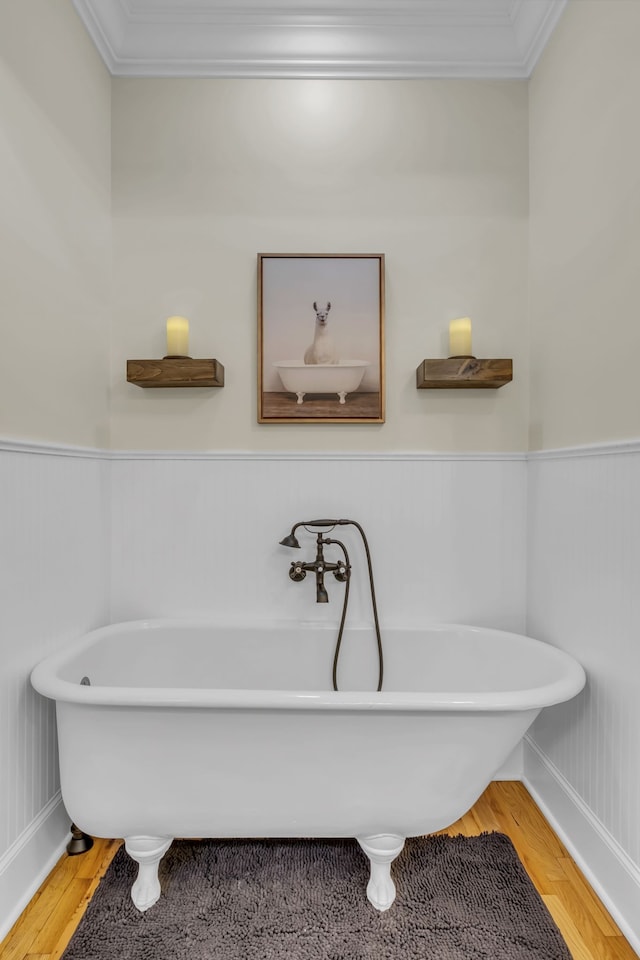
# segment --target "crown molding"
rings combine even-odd
[[[347,0],[226,0],[73,0],[74,6],[108,68],[114,76],[144,77],[345,78],[361,79],[443,77],[478,78],[527,78],[561,15],[567,0]]]
[[[120,52],[127,33],[128,23],[128,18],[123,7],[118,1],[109,0],[100,7],[91,0],[72,0],[74,6],[99,53],[112,76],[117,74]]]
[[[514,34],[516,43],[520,52],[521,62],[524,67],[524,73],[527,78],[532,74],[539,59],[562,15],[568,0],[552,4],[546,4],[544,10],[538,9],[527,0],[518,0],[518,10],[514,22]]]

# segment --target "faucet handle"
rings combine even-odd
[[[289,572],[289,576],[293,581],[298,582],[302,581],[306,576],[306,571],[300,561],[292,561]]]
[[[345,582],[349,578],[350,572],[350,568],[344,563],[340,562],[334,572],[334,576],[337,581],[341,582]]]

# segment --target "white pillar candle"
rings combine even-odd
[[[471,341],[471,320],[467,317],[451,320],[449,327],[449,357],[472,356]]]
[[[177,356],[188,357],[188,352],[189,322],[186,318],[178,316],[173,316],[167,319],[166,327],[167,335],[167,356]]]

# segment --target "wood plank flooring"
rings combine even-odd
[[[453,835],[460,833],[470,836],[486,831],[498,830],[509,836],[532,880],[563,935],[575,960],[637,960],[637,956],[587,883],[521,783],[514,781],[493,782],[470,811],[460,820],[442,832]],[[86,854],[72,858],[64,856],[46,880],[0,947],[0,960],[59,960],[100,881],[120,844],[118,840],[96,840],[93,849]]]
[[[379,392],[363,393],[357,392],[347,395],[345,404],[341,404],[336,395],[306,394],[302,404],[298,404],[296,395],[282,392],[263,392],[262,397],[262,416],[267,419],[283,422],[314,420],[353,420],[357,421],[366,420],[379,421],[381,417],[381,400]]]

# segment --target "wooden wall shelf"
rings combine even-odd
[[[418,367],[416,372],[418,389],[484,388],[495,389],[501,387],[512,380],[512,359],[481,359],[470,357],[442,359],[425,359]]]
[[[136,385],[147,388],[224,387],[224,366],[215,359],[194,359],[185,357],[183,358],[168,358],[153,360],[127,360],[127,381]]]

